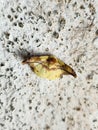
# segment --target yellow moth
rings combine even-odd
[[[47,56],[33,56],[30,58],[22,62],[23,64],[27,64],[25,63],[29,64],[32,69],[39,77],[46,78],[50,80],[54,80],[63,76],[64,75],[71,75],[76,78],[77,76],[75,72],[71,67],[66,64],[61,60],[55,57],[56,56],[49,55],[51,56],[45,55]]]

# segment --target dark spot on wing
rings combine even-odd
[[[56,59],[52,57],[49,57],[47,60],[48,63],[54,64],[56,61]]]

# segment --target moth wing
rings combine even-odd
[[[67,75],[71,75],[76,78],[77,77],[76,73],[69,65],[65,64],[62,66],[63,71],[64,70],[66,75],[69,74]]]

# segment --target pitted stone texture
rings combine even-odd
[[[98,28],[98,0],[78,0],[78,2],[75,0],[33,0],[0,0],[0,130],[66,130],[97,130],[98,128],[97,122],[98,106],[98,49],[97,44],[95,40],[98,36],[97,32]],[[21,61],[32,55],[36,55],[39,54],[52,54],[56,56],[72,67],[76,71],[77,75],[76,79],[70,76],[63,76],[63,78],[53,81],[51,81],[37,77],[32,71],[28,65],[22,65]]]

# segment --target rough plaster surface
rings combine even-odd
[[[0,0],[0,130],[98,130],[98,0],[38,0]],[[48,53],[52,54],[63,60],[66,64],[71,65],[77,73],[77,78],[75,79],[71,76],[63,76],[63,78],[57,80],[51,81],[37,77],[32,71],[28,65],[22,65],[21,62],[24,58],[31,55],[42,54],[46,54]]]

